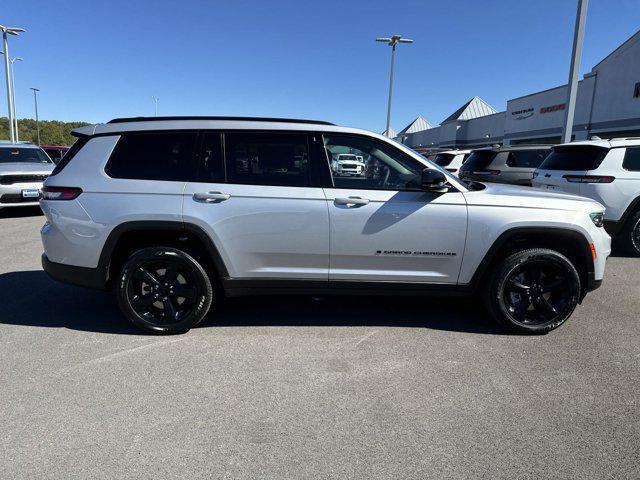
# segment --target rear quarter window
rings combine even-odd
[[[543,149],[545,150],[532,150],[510,151],[506,163],[508,167],[529,168],[538,168],[549,154],[549,150]]]
[[[194,156],[197,132],[154,132],[152,133],[139,133],[123,134],[117,144],[105,168],[105,172],[112,178],[149,180],[174,181],[189,181],[194,175],[195,165]]]
[[[455,156],[454,154],[438,154],[434,157],[433,162],[437,165],[443,167],[449,166],[452,162],[454,160]]]
[[[479,170],[487,168],[494,160],[498,153],[494,151],[476,151],[471,153],[469,157],[463,165],[466,170]]]
[[[626,150],[623,162],[623,168],[630,171],[640,171],[640,147],[630,147],[626,149]]]
[[[540,166],[540,169],[547,170],[587,171],[597,169],[610,149],[600,147],[586,146],[569,146],[567,147],[554,147],[551,152]]]

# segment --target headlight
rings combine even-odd
[[[593,212],[589,214],[592,221],[596,227],[603,227],[604,223],[604,212]]]

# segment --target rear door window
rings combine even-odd
[[[623,168],[630,171],[640,171],[640,147],[630,147],[626,149],[625,156],[623,162]]]
[[[538,168],[544,160],[549,152],[550,151],[545,149],[543,150],[529,150],[511,151],[509,152],[506,164],[510,167],[523,168]]]
[[[218,131],[205,131],[202,137],[202,143],[200,157],[196,179],[197,182],[208,183],[225,183],[225,168],[223,156],[222,141],[222,132]]]
[[[498,152],[492,151],[484,151],[483,150],[472,152],[472,153],[464,164],[465,169],[470,170],[481,170],[486,168],[490,165],[497,155]]]
[[[105,168],[105,172],[112,178],[174,181],[187,181],[193,177],[195,168],[194,155],[197,132],[163,132],[123,134],[115,148]]]
[[[309,186],[309,147],[307,134],[279,132],[227,132],[225,136],[225,154],[227,177],[229,183],[257,185],[288,186],[297,186],[302,187]]]

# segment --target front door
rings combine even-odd
[[[463,194],[452,189],[449,193],[433,193],[420,190],[421,173],[425,165],[388,143],[365,136],[329,134],[324,136],[325,150],[330,160],[339,154],[350,153],[362,157],[366,167],[361,175],[343,175],[332,169],[333,188],[325,188],[330,220],[330,259],[329,280],[446,283],[457,283],[465,243],[467,223],[467,208]]]
[[[184,222],[198,225],[205,230],[216,246],[228,270],[229,276],[234,279],[285,279],[328,280],[329,230],[327,207],[322,187],[310,187],[309,145],[307,133],[228,131],[224,135],[220,132],[204,132],[197,181],[187,183],[183,197]],[[223,160],[223,149],[227,164]]]

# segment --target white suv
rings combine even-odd
[[[630,139],[594,140],[557,145],[534,174],[533,186],[553,190],[565,191],[594,199],[606,207],[604,223],[607,230],[627,253],[640,255],[640,138]]]
[[[124,119],[74,130],[78,140],[45,183],[41,205],[47,220],[41,231],[44,246],[43,267],[53,278],[82,286],[116,290],[121,309],[136,326],[153,333],[181,333],[198,324],[220,297],[253,294],[413,294],[468,295],[480,292],[491,315],[504,325],[521,332],[546,332],[565,322],[586,293],[600,286],[611,241],[601,225],[604,208],[594,201],[570,195],[462,181],[441,170],[407,147],[374,133],[315,121],[218,117]],[[348,151],[367,159],[371,166],[362,177],[343,177],[332,173],[328,152]]]
[[[435,164],[456,175],[464,162],[470,155],[472,151],[470,150],[448,150],[439,152],[434,156],[432,160]]]
[[[353,154],[335,154],[331,163],[332,170],[336,175],[355,176],[359,176],[364,174],[365,164],[362,156],[357,156]]]

